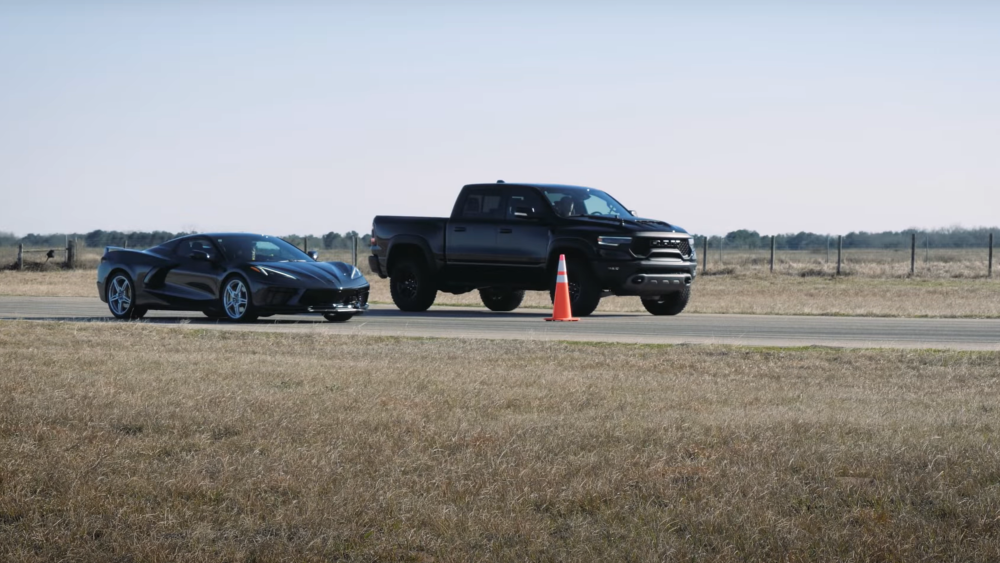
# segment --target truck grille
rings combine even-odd
[[[692,252],[690,244],[690,239],[684,238],[634,238],[631,247],[632,252],[638,256],[647,256],[656,252],[672,250],[679,252],[684,257],[689,257]]]

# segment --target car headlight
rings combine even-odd
[[[598,236],[598,244],[605,246],[620,246],[624,245],[626,246],[631,244],[632,239],[631,237],[615,236]]]
[[[296,277],[280,270],[263,266],[250,266],[250,270],[255,271],[262,274],[266,276],[273,274],[280,275],[292,279],[297,279]]]

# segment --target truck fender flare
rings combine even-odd
[[[547,264],[547,268],[552,269],[558,266],[559,254],[572,253],[581,255],[588,261],[588,266],[592,266],[589,263],[597,259],[593,248],[582,240],[571,238],[557,238],[552,241],[550,248]]]
[[[393,255],[395,250],[399,250],[399,247],[417,247],[426,265],[432,273],[436,273],[438,269],[433,253],[430,248],[429,244],[421,237],[410,235],[397,235],[391,240],[386,253],[386,274],[390,274],[393,261]]]

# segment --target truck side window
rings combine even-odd
[[[524,219],[528,217],[515,215],[518,209],[527,209],[529,216],[537,217],[543,214],[547,208],[545,207],[541,198],[536,192],[526,189],[511,192],[508,198],[506,220]]]
[[[463,206],[462,219],[499,219],[503,218],[503,209],[501,208],[502,196],[494,190],[471,190],[467,195],[466,199]]]

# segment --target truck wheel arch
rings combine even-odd
[[[405,258],[415,258],[423,261],[430,272],[435,273],[437,269],[433,261],[431,251],[419,239],[409,240],[404,239],[396,241],[394,240],[387,253],[386,269],[386,273],[391,276],[392,269],[399,260]]]

